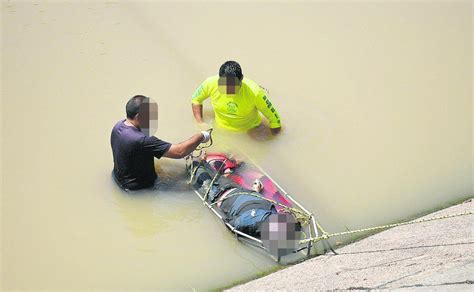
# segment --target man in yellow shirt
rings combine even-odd
[[[214,109],[216,123],[220,126],[227,129],[240,131],[253,129],[261,125],[262,121],[260,113],[264,115],[268,120],[272,133],[275,134],[279,132],[281,128],[281,124],[280,117],[277,111],[266,95],[265,90],[252,80],[243,77],[242,71],[240,65],[234,61],[226,61],[220,68],[219,75],[209,77],[197,88],[192,97],[192,108],[194,117],[198,123],[203,123],[202,112],[202,102],[211,96],[211,102]]]

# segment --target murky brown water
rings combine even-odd
[[[184,161],[161,160],[159,164],[164,183],[160,192],[133,197],[123,195],[111,180],[112,157],[109,143],[110,131],[115,122],[124,116],[124,104],[131,95],[140,94],[152,96],[159,102],[159,138],[177,142],[196,132],[191,116],[190,96],[201,80],[216,73],[220,64],[227,59],[239,60],[246,75],[270,90],[270,95],[281,114],[285,131],[271,141],[255,141],[244,135],[216,134],[215,141],[230,141],[254,157],[276,180],[313,212],[331,232],[396,221],[472,194],[472,112],[471,3],[296,3],[292,4],[142,3],[21,3],[4,1],[2,5],[2,254],[1,283],[5,289],[168,289],[173,288],[207,290],[255,275],[274,267],[275,263],[265,255],[239,243],[184,184]]]

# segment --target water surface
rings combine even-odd
[[[121,193],[111,180],[112,156],[109,142],[111,127],[124,116],[125,102],[136,93],[151,96],[159,103],[159,138],[174,142],[180,141],[197,132],[191,114],[190,95],[203,79],[216,73],[223,61],[234,59],[241,63],[245,75],[270,90],[269,96],[281,113],[284,130],[276,139],[256,141],[245,134],[216,133],[216,142],[237,147],[248,153],[282,185],[318,217],[329,231],[340,231],[396,221],[465,197],[472,193],[472,145],[471,4],[467,2],[445,3],[427,2],[407,3],[116,3],[28,3],[11,1],[2,3],[2,262],[1,282],[5,289],[188,289],[208,290],[254,276],[277,265],[266,255],[240,244],[200,202],[185,184],[184,161],[157,160],[157,169],[162,177],[162,189],[132,197]],[[212,112],[208,110],[205,117],[212,120]]]

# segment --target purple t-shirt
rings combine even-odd
[[[154,166],[154,157],[161,158],[170,148],[171,144],[161,140],[154,136],[149,137],[138,129],[132,126],[128,126],[124,124],[124,120],[120,120],[114,127],[111,134],[111,143],[114,161],[114,176],[122,188],[133,190],[154,186],[154,182],[157,177]]]

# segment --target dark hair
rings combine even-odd
[[[236,77],[240,80],[242,80],[243,76],[241,67],[237,62],[233,61],[227,61],[223,64],[222,64],[219,70],[219,76],[222,77]]]
[[[127,102],[126,107],[126,112],[127,118],[132,119],[139,113],[139,110],[142,103],[147,99],[149,99],[145,96],[141,95],[138,95],[134,96]]]

